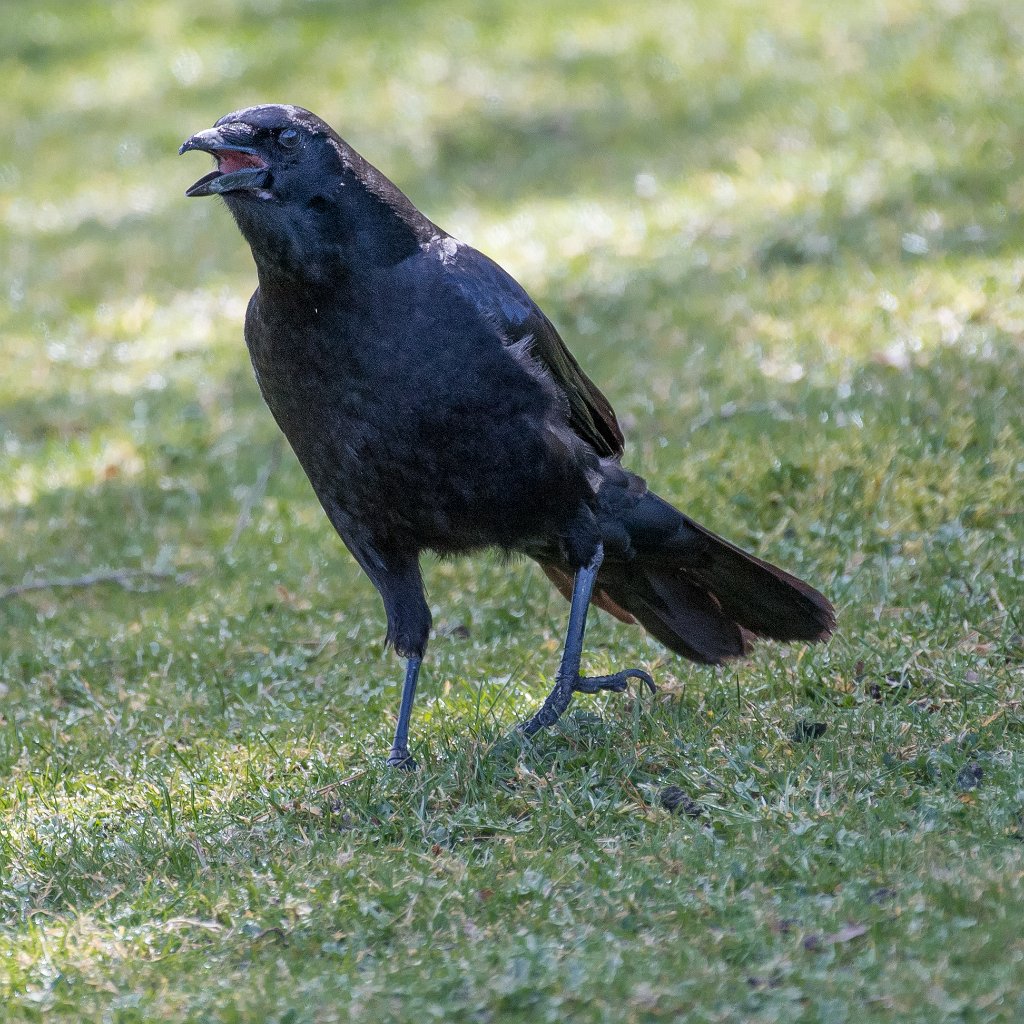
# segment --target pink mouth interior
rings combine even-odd
[[[265,161],[256,155],[232,150],[217,150],[214,154],[218,162],[218,170],[223,174],[229,174],[244,168],[261,168],[267,166]]]

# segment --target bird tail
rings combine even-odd
[[[829,638],[835,627],[835,612],[829,601],[810,585],[722,539],[650,492],[644,492],[626,510],[616,509],[616,521],[628,534],[636,554],[630,562],[608,557],[599,573],[593,603],[624,621],[638,621],[648,632],[675,653],[699,663],[712,664],[748,654],[755,639],[762,638],[783,641],[821,641]],[[572,579],[548,566],[544,570],[564,594]]]

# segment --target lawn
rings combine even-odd
[[[1024,1014],[1024,15],[1020,2],[651,2],[325,3],[258,0],[115,3],[17,0],[4,18],[0,208],[0,1019],[13,1022],[654,1021],[735,1022],[1020,1021]],[[594,614],[585,665],[598,673],[637,663],[655,674],[659,694],[580,698],[561,726],[524,747],[506,739],[550,689],[568,608],[535,567],[489,555],[424,566],[436,626],[413,723],[414,776],[385,770],[402,665],[383,649],[384,620],[376,593],[334,535],[256,391],[240,330],[255,271],[223,204],[182,198],[204,163],[175,156],[180,141],[227,111],[258,101],[296,102],[319,112],[439,223],[500,261],[530,289],[616,407],[627,434],[627,464],[697,519],[819,585],[839,607],[839,634],[824,648],[762,647],[750,661],[708,671],[671,657],[637,630]]]

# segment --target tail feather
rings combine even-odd
[[[827,639],[835,629],[836,621],[833,606],[822,594],[800,579],[726,541],[680,513],[689,528],[697,532],[703,542],[699,564],[688,566],[684,560],[684,571],[716,597],[725,613],[756,636],[774,640],[818,642]]]
[[[615,509],[616,525],[626,531],[634,546],[634,558],[626,562],[609,556],[599,574],[594,603],[627,622],[631,616],[664,645],[681,656],[700,663],[713,664],[748,654],[755,639],[816,642],[829,638],[836,624],[833,606],[822,594],[800,579],[724,540],[648,491]],[[563,571],[545,565],[545,571],[567,597],[569,576]]]
[[[626,624],[633,624],[637,621],[634,616],[613,601],[603,586],[599,585],[594,590],[591,600],[593,605],[607,612]],[[574,581],[573,574],[550,563],[540,562],[540,567],[548,578],[567,601],[571,601]]]
[[[716,664],[728,658],[741,657],[749,652],[749,634],[725,613],[713,595],[681,576],[648,572],[624,584],[622,597],[647,631],[676,653],[702,664]],[[619,587],[614,585],[611,592],[618,595]]]

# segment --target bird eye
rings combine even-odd
[[[299,135],[298,131],[292,128],[287,128],[280,132],[278,139],[279,143],[286,148],[292,148],[296,146],[299,140]]]

